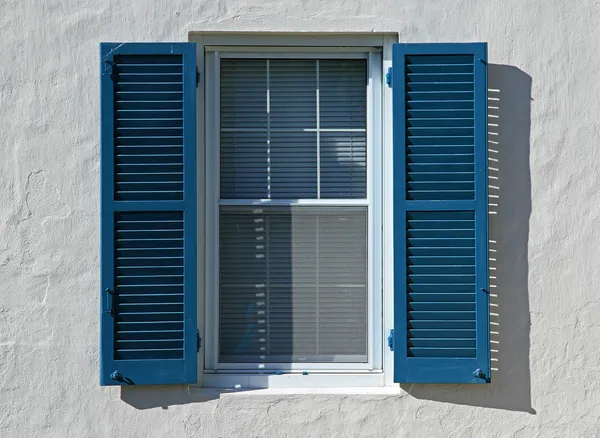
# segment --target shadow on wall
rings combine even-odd
[[[198,403],[219,399],[221,393],[227,391],[184,385],[157,385],[155,386],[144,386],[128,387],[124,386],[120,388],[120,397],[122,401],[137,409],[142,410],[160,407],[165,410],[170,406]]]
[[[414,398],[458,404],[536,413],[531,404],[531,390],[529,357],[530,343],[530,321],[528,287],[528,253],[529,219],[531,211],[531,184],[529,160],[530,152],[530,137],[531,77],[516,67],[508,65],[488,64],[489,198],[490,268],[490,306],[492,383],[488,385],[401,385]]]

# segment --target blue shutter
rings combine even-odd
[[[101,101],[101,358],[100,381],[102,385],[195,383],[197,378],[196,231],[196,63],[195,43],[102,43],[100,47]]]
[[[394,362],[394,381],[402,383],[487,383],[490,376],[488,261],[487,132],[487,45],[483,43],[466,44],[396,44],[393,49],[394,195],[395,301]]]

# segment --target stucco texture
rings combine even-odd
[[[600,4],[597,0],[565,1],[486,0],[376,0],[253,0],[169,1],[11,0],[0,2],[0,351],[0,437],[282,437],[286,436],[461,437],[592,437],[600,435],[600,248],[599,138]],[[491,221],[494,286],[492,305],[494,372],[491,386],[405,386],[399,395],[247,395],[210,394],[188,387],[119,389],[99,387],[99,111],[98,42],[103,41],[187,41],[189,31],[397,31],[401,42],[488,41],[490,97],[498,96],[497,123],[489,129],[498,144],[495,164],[497,207]]]

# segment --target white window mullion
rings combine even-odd
[[[316,138],[317,160],[317,198],[320,199],[321,197],[320,193],[321,187],[320,176],[321,178],[320,147],[320,83],[320,62],[317,58],[316,63],[316,121],[317,125],[316,128],[316,132],[317,140]]]
[[[333,206],[369,206],[369,201],[365,199],[222,199],[218,202],[220,206],[234,205],[259,206]]]
[[[356,128],[352,129],[348,128],[304,128],[300,129],[296,128],[274,128],[270,127],[270,132],[291,132],[289,133],[298,132],[362,132],[366,132],[366,129]],[[265,130],[262,128],[221,128],[221,132],[225,133],[228,132],[234,133],[235,132],[262,132]],[[270,120],[270,114],[269,117]]]
[[[267,115],[267,190],[268,198],[271,199],[271,125],[270,98],[270,61],[268,58],[266,61],[266,82],[267,94],[266,99],[267,109],[266,107]]]

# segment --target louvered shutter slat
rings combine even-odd
[[[102,246],[101,385],[192,383],[196,381],[196,261],[195,58],[195,45],[190,43],[102,43],[101,48],[101,82]]]
[[[394,152],[395,319],[394,345],[395,381],[411,383],[485,383],[490,377],[487,251],[487,115],[486,44],[397,44],[393,52]]]

